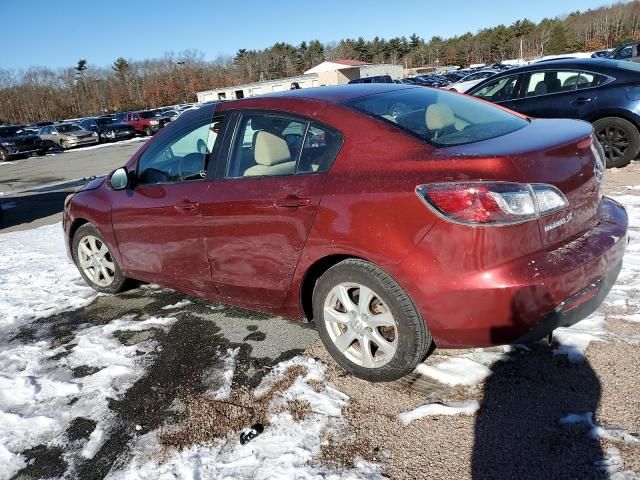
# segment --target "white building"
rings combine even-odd
[[[345,84],[354,79],[384,75],[388,75],[395,79],[403,78],[403,67],[398,65],[384,64],[375,65],[353,60],[334,60],[324,62],[305,72],[302,76],[284,78],[218,88],[197,93],[199,103],[221,100],[239,99],[264,94],[278,92],[290,89],[292,84],[296,83],[301,88],[308,88],[329,85]]]

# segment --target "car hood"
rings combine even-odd
[[[77,190],[77,192],[87,191],[94,190],[100,187],[104,182],[106,178],[106,175],[102,176],[96,177],[91,177],[88,182]]]

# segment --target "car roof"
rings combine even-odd
[[[412,89],[417,87],[408,85],[391,83],[371,83],[369,84],[355,84],[317,87],[311,88],[291,90],[271,94],[261,95],[260,98],[275,98],[279,99],[290,98],[300,98],[323,101],[330,103],[339,104],[365,96],[392,91]]]
[[[532,63],[528,65],[514,68],[499,73],[502,75],[513,75],[521,72],[525,72],[542,68],[572,68],[598,70],[618,70],[621,61],[601,58],[573,58],[571,59],[548,60],[543,62]]]

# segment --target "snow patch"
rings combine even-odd
[[[110,399],[118,399],[140,378],[151,361],[150,356],[157,349],[157,341],[150,339],[131,345],[123,345],[115,335],[119,332],[135,332],[155,328],[166,331],[176,322],[175,318],[151,318],[140,321],[133,315],[128,315],[105,325],[79,325],[75,337],[69,344],[52,349],[49,341],[40,341],[26,345],[10,342],[0,345],[0,459],[5,459],[3,475],[10,477],[26,465],[20,452],[40,444],[65,444],[65,432],[72,420],[79,417],[87,418],[97,422],[96,428],[80,453],[83,458],[91,458],[101,446],[112,415],[108,407]],[[80,367],[91,368],[85,376],[74,376],[74,370]],[[64,456],[68,463],[73,464],[73,453],[69,452]],[[66,355],[61,358],[51,359],[60,355]]]
[[[217,400],[225,400],[230,397],[235,369],[240,348],[238,347],[234,349],[227,349],[227,353],[223,359],[223,369],[215,368],[205,373],[205,377],[203,383],[210,386],[205,393],[205,395]]]
[[[416,369],[417,372],[428,376],[442,383],[453,386],[460,385],[465,385],[470,386],[478,383],[492,374],[491,370],[483,364],[463,356],[458,356],[449,358],[442,362],[435,365],[419,364]]]
[[[435,402],[426,404],[409,411],[399,414],[399,418],[402,423],[407,425],[413,421],[426,416],[453,415],[457,415],[461,414],[466,415],[473,415],[479,408],[479,403],[473,399],[468,401],[444,403]]]
[[[597,440],[605,439],[612,441],[617,441],[632,445],[640,445],[640,437],[620,428],[605,428],[596,424],[593,420],[593,412],[585,412],[583,413],[571,413],[560,419],[560,424],[576,424],[581,423],[589,427],[589,434],[592,439]]]
[[[324,468],[314,464],[314,459],[318,456],[325,434],[338,432],[344,425],[341,413],[349,398],[334,388],[327,388],[319,393],[307,383],[311,380],[324,381],[325,367],[322,363],[303,357],[296,357],[275,366],[256,389],[256,398],[266,394],[286,373],[290,366],[303,366],[307,372],[297,378],[292,386],[273,399],[269,405],[269,423],[263,433],[242,447],[235,433],[226,438],[172,452],[159,459],[156,453],[162,448],[159,441],[159,430],[150,432],[137,438],[133,445],[131,457],[122,469],[111,471],[107,478],[112,480],[181,478],[185,479],[206,478],[298,479],[313,480],[342,479],[382,479],[378,465],[358,459],[352,469],[338,471]],[[310,403],[310,413],[300,421],[294,421],[290,413],[281,411],[280,406],[293,398]]]
[[[601,341],[605,337],[607,333],[605,329],[605,319],[603,315],[596,312],[583,320],[568,328],[559,328],[553,331],[553,340],[561,345],[553,350],[554,354],[562,354],[567,355],[570,362],[575,363],[580,363],[584,361],[584,355],[587,348],[592,341]]]
[[[163,310],[167,310],[174,309],[182,308],[191,304],[193,303],[189,300],[185,299],[173,304],[162,307]]]
[[[74,264],[67,259],[64,239],[61,223],[30,230],[0,234],[0,311],[0,338],[12,337],[11,332],[32,319],[51,315],[65,310],[78,308],[87,305],[96,297],[96,293],[84,282]]]

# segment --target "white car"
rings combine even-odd
[[[449,90],[456,91],[460,93],[464,93],[485,79],[494,75],[499,72],[496,70],[480,70],[465,77],[460,80],[445,87]]]

